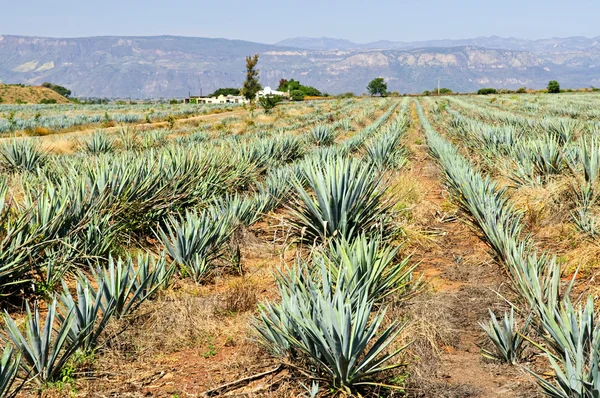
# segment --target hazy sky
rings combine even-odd
[[[1,23],[0,34],[9,34],[66,37],[105,35],[176,35],[240,39],[270,43],[286,38],[299,36],[343,38],[358,42],[367,42],[381,39],[407,41],[499,35],[505,37],[538,38],[574,36],[599,36],[600,32],[597,21],[600,14],[600,0],[429,0],[411,1],[399,0],[369,1],[347,0],[303,0],[299,1],[281,0],[254,1],[232,0],[195,1],[181,0],[102,0],[98,1],[80,0],[0,0]]]

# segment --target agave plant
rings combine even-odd
[[[367,161],[374,165],[379,171],[384,171],[387,169],[402,167],[407,161],[406,154],[406,149],[400,146],[400,141],[404,132],[401,130],[391,130],[377,139],[366,145],[365,154]]]
[[[502,322],[499,323],[495,314],[489,309],[491,319],[488,324],[480,323],[480,325],[485,331],[494,345],[496,352],[491,352],[483,349],[483,356],[490,359],[499,360],[514,365],[521,360],[524,347],[523,344],[525,340],[523,336],[527,335],[532,320],[532,316],[529,317],[522,328],[518,329],[517,325],[514,318],[514,308],[511,308],[510,314],[505,312]]]
[[[117,261],[110,257],[107,266],[92,269],[94,283],[81,274],[79,279],[82,286],[88,289],[91,296],[97,298],[101,291],[103,296],[102,313],[114,313],[115,318],[122,318],[135,310],[165,284],[165,280],[171,276],[172,271],[166,270],[167,265],[164,258],[154,259],[148,254],[137,256],[137,269],[133,263],[133,259],[128,255],[124,261],[120,257]]]
[[[373,302],[368,300],[367,291],[355,292],[346,288],[343,276],[335,280],[323,266],[315,279],[308,275],[308,265],[300,265],[287,276],[279,275],[278,284],[282,299],[281,304],[275,305],[267,303],[260,310],[260,314],[254,325],[258,332],[261,340],[270,350],[281,355],[300,355],[308,361],[305,371],[314,372],[316,368],[319,375],[327,381],[333,389],[351,394],[362,388],[378,385],[376,377],[379,373],[403,365],[399,363],[387,364],[406,347],[399,348],[390,352],[386,352],[395,338],[405,326],[395,323],[379,333],[385,314],[385,309],[375,312]]]
[[[199,214],[188,212],[184,217],[178,218],[170,217],[164,229],[159,227],[158,236],[164,245],[167,252],[175,262],[186,269],[197,282],[204,278],[206,270],[205,265],[221,256],[223,247],[234,231],[233,215],[229,213],[222,214],[217,211],[206,211]]]
[[[299,200],[294,203],[292,213],[295,218],[291,220],[302,240],[310,243],[317,242],[322,242],[330,238],[339,238],[349,240],[362,234],[380,234],[385,236],[389,229],[389,225],[385,221],[386,212],[391,208],[391,203],[384,201],[383,197],[386,188],[382,181],[382,177],[374,174],[369,166],[354,159],[347,159],[330,160],[323,164],[313,161],[307,161],[304,168],[307,184],[314,193],[314,199],[310,192],[303,187],[302,182],[296,179],[293,184]]]
[[[13,348],[7,345],[4,349],[2,357],[0,359],[0,396],[5,397],[13,397],[17,394],[21,387],[20,385],[11,392],[11,388],[16,378],[20,363],[20,354],[15,354]]]
[[[73,321],[70,329],[68,333],[68,339],[72,342],[80,342],[80,349],[87,353],[94,352],[98,345],[98,339],[108,324],[116,308],[113,297],[107,302],[103,304],[104,290],[104,285],[100,285],[95,293],[92,291],[88,283],[77,281],[76,286],[77,300],[74,299],[67,285],[63,279],[63,292],[59,297],[59,306],[62,311],[58,315],[60,321],[64,322],[69,314],[74,314]]]
[[[322,259],[327,265],[335,281],[340,275],[346,279],[346,289],[367,290],[369,300],[379,302],[391,294],[395,294],[396,299],[406,299],[414,294],[419,288],[419,281],[413,281],[412,274],[417,265],[409,266],[410,257],[406,257],[400,261],[395,261],[400,245],[394,249],[387,247],[377,238],[368,239],[364,234],[350,242],[342,239],[333,241],[325,251]],[[414,282],[412,287],[408,286]]]
[[[544,392],[547,396],[560,398],[581,397],[594,397],[600,395],[600,375],[599,370],[600,360],[600,328],[594,309],[593,297],[589,297],[584,308],[575,309],[567,298],[560,309],[553,312],[549,309],[539,312],[547,348],[539,346],[545,351],[554,372],[555,385],[531,371]]]
[[[94,155],[114,152],[116,148],[115,142],[111,139],[106,136],[103,132],[99,130],[91,136],[91,138],[81,143],[82,150],[86,152]]]
[[[0,151],[0,164],[5,170],[14,171],[27,171],[31,172],[43,167],[48,161],[48,155],[42,151],[38,142],[31,139],[22,139],[12,138],[1,146]]]
[[[330,127],[326,125],[317,125],[310,131],[309,136],[310,140],[314,145],[321,146],[327,146],[333,144],[337,135],[335,130]]]
[[[40,323],[40,314],[36,304],[33,313],[27,303],[26,308],[27,321],[25,325],[25,337],[17,324],[6,311],[3,315],[8,337],[19,352],[22,358],[21,365],[25,370],[41,383],[56,380],[65,364],[79,348],[84,336],[80,335],[78,340],[73,341],[68,338],[74,316],[74,309],[70,310],[59,322],[56,309],[57,302],[55,298],[48,308],[48,312],[44,323]],[[55,323],[58,327],[54,333]]]

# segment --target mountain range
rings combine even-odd
[[[78,96],[95,97],[136,98],[179,97],[209,93],[220,87],[241,87],[245,74],[245,55],[260,53],[259,66],[262,85],[277,86],[280,78],[295,79],[333,94],[348,91],[362,93],[370,79],[380,76],[388,80],[388,90],[412,93],[434,88],[439,78],[443,86],[459,92],[474,91],[481,87],[516,88],[523,86],[534,88],[545,87],[549,80],[558,79],[563,87],[587,87],[600,85],[600,37],[592,38],[579,37],[526,40],[491,36],[462,40],[443,40],[412,42],[379,41],[365,44],[330,38],[292,38],[273,44],[266,44],[240,40],[167,36],[141,37],[121,37],[53,38],[0,35],[0,82],[38,85],[46,81],[66,86]]]

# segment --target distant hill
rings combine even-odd
[[[321,38],[316,39],[304,38],[287,40],[274,45],[235,40],[165,36],[138,37],[41,38],[5,35],[0,37],[0,82],[38,85],[47,81],[67,87],[76,96],[127,98],[184,97],[190,94],[207,94],[221,87],[240,87],[245,77],[245,55],[260,53],[259,65],[261,82],[264,86],[277,86],[281,78],[293,78],[332,94],[350,91],[361,93],[372,78],[381,76],[387,79],[389,90],[412,93],[434,88],[440,78],[443,86],[459,92],[474,91],[482,87],[515,88],[521,87],[542,88],[552,79],[558,79],[563,87],[579,87],[600,86],[600,63],[599,38],[576,38],[532,40],[493,37],[462,40],[445,40],[410,43],[383,41],[361,45],[344,40]]]
[[[0,104],[14,104],[19,103],[38,104],[42,102],[42,100],[54,100],[58,103],[69,103],[68,99],[60,95],[51,89],[39,86],[27,86],[0,84]]]
[[[531,40],[512,38],[504,38],[496,36],[465,39],[449,39],[409,42],[383,40],[361,44],[350,41],[323,37],[319,38],[300,37],[286,39],[275,44],[290,47],[320,50],[343,50],[347,49],[364,50],[381,49],[379,50],[431,48],[469,46],[520,51],[527,51],[539,53],[554,52],[593,51],[600,51],[600,36],[592,38],[580,37],[555,38],[535,40]]]

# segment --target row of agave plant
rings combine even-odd
[[[529,96],[505,96],[499,97],[495,100],[473,98],[473,102],[478,103],[496,108],[513,110],[534,116],[540,114],[577,119],[600,120],[600,112],[598,108],[600,98],[595,94],[586,93],[584,94],[573,94],[554,96],[541,95]]]
[[[574,306],[570,298],[572,283],[565,287],[561,286],[561,268],[555,257],[547,253],[538,253],[530,236],[524,236],[522,214],[515,209],[507,198],[506,191],[490,178],[482,175],[456,148],[433,129],[419,103],[418,111],[432,155],[436,158],[442,167],[446,183],[458,205],[469,218],[470,223],[480,234],[500,262],[505,266],[513,287],[519,298],[520,312],[530,314],[523,328],[517,328],[513,311],[498,322],[494,313],[489,324],[483,325],[495,346],[496,352],[485,354],[513,364],[520,360],[525,340],[542,351],[548,359],[553,372],[552,381],[527,369],[536,379],[547,396],[564,398],[575,397],[596,397],[600,392],[599,356],[600,352],[600,330],[592,296],[588,298],[583,306]]]
[[[160,141],[149,148],[131,144],[121,153],[94,151],[95,157],[84,155],[50,157],[31,140],[13,140],[5,144],[1,152],[3,168],[22,182],[22,198],[18,202],[10,191],[7,180],[0,184],[0,213],[2,217],[2,265],[0,273],[0,285],[5,293],[30,282],[37,276],[36,288],[46,291],[56,287],[65,272],[72,268],[107,258],[109,254],[117,254],[122,246],[152,231],[155,225],[170,215],[183,212],[187,209],[202,207],[217,197],[253,187],[269,170],[304,156],[308,143],[300,137],[288,135],[269,138],[263,134],[242,141],[238,139],[220,140],[209,145],[204,140],[179,142]],[[93,148],[109,148],[114,144],[106,136],[96,135],[91,140]],[[127,136],[122,142],[132,142]]]
[[[462,141],[472,152],[480,154],[488,165],[504,165],[510,169],[508,175],[515,185],[543,185],[560,175],[567,175],[571,177],[572,219],[578,230],[595,240],[600,236],[594,211],[598,200],[600,177],[600,146],[598,125],[594,124],[585,125],[578,121],[569,121],[557,120],[543,124],[544,134],[538,133],[526,138],[523,132],[503,123],[491,124],[466,117],[451,109],[447,109],[452,117],[450,132]]]
[[[294,199],[289,206],[291,219],[298,243],[310,248],[308,258],[299,258],[292,267],[280,271],[275,275],[282,301],[277,303],[267,302],[260,307],[260,313],[254,324],[262,343],[276,356],[313,382],[312,394],[316,396],[321,382],[332,391],[347,394],[359,394],[372,387],[402,388],[398,386],[384,386],[381,374],[403,365],[392,360],[406,347],[394,345],[394,340],[406,325],[396,321],[384,326],[387,300],[392,294],[397,303],[418,292],[419,283],[411,278],[415,266],[409,266],[409,257],[397,260],[398,248],[392,248],[393,222],[392,203],[386,196],[385,168],[373,168],[374,164],[391,165],[395,169],[401,168],[403,162],[391,159],[405,155],[390,143],[400,144],[399,140],[406,129],[405,115],[401,113],[397,119],[377,134],[370,144],[374,146],[383,141],[389,149],[384,155],[390,159],[373,162],[370,156],[355,157],[350,154],[336,154],[324,159],[313,159],[305,161],[298,176],[292,180]]]
[[[32,130],[39,128],[58,131],[84,125],[90,125],[109,122],[124,123],[133,123],[152,122],[164,120],[169,116],[180,118],[206,114],[217,111],[231,110],[236,105],[230,104],[224,105],[189,105],[163,106],[154,108],[146,106],[136,105],[116,107],[89,105],[58,106],[47,108],[36,106],[0,106],[0,114],[4,114],[4,117],[0,117],[0,134],[18,131]]]
[[[241,225],[250,225],[289,197],[291,176],[300,175],[310,138],[279,135],[270,140],[259,138],[235,150],[234,144],[201,149],[190,146],[164,146],[160,152],[155,149],[101,155],[92,160],[65,158],[56,166],[19,174],[29,177],[25,199],[19,204],[9,195],[8,183],[2,185],[3,252],[2,286],[6,295],[14,286],[36,281],[35,287],[43,286],[48,303],[45,321],[40,320],[40,308],[27,305],[25,332],[7,312],[4,316],[5,333],[9,342],[0,361],[0,396],[16,394],[25,382],[47,383],[59,379],[63,368],[75,355],[90,355],[109,342],[114,334],[107,330],[110,320],[127,317],[160,289],[166,288],[175,273],[202,282],[209,276],[217,261],[227,253],[230,238]],[[141,254],[135,258],[128,254],[113,259],[115,240],[125,244],[137,236],[144,236],[148,230],[165,248],[156,260],[151,253]],[[76,299],[62,279],[66,272],[74,273]],[[305,160],[317,163],[323,156],[320,149]],[[246,196],[236,192],[255,186]],[[35,193],[34,187],[47,187],[43,191]]]

